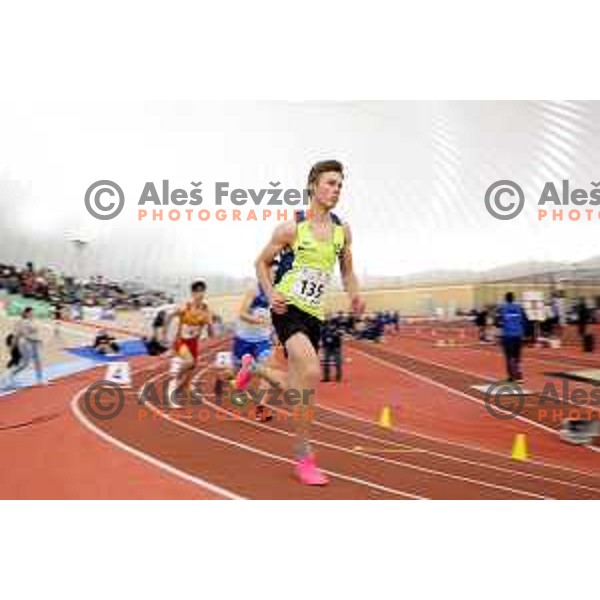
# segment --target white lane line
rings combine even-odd
[[[87,386],[75,394],[70,404],[72,412],[79,423],[99,437],[110,444],[146,462],[175,476],[206,489],[210,491],[230,499],[244,500],[245,498],[206,480],[190,474],[177,468],[137,449],[111,436],[99,428],[86,417],[79,407],[79,400],[89,386]]]
[[[562,360],[560,356],[532,356],[528,354],[523,354],[523,362],[536,362],[565,367],[570,365],[576,368],[593,368],[592,361],[588,362],[580,362],[583,357],[563,355]],[[489,354],[492,354],[492,348],[484,346],[480,348],[476,347],[464,347],[464,349],[474,354],[481,350],[483,350]],[[578,362],[578,364],[574,364],[574,360]],[[495,355],[499,357],[496,353]]]
[[[438,367],[451,371],[462,373],[476,377],[494,379],[494,377],[485,375],[456,366],[445,365],[434,360],[417,356],[407,353],[400,352],[388,349],[386,350],[400,357],[404,357],[418,361],[429,363]],[[558,431],[543,425],[526,417],[522,417],[519,415],[515,418],[525,420],[558,435]],[[564,402],[577,408],[580,408],[568,398],[557,397]],[[600,452],[600,448],[594,446],[586,445],[583,447],[596,452]],[[473,397],[473,399],[478,400],[477,398]],[[397,367],[401,369],[403,367]]]
[[[481,406],[485,405],[484,400],[478,398],[457,390],[428,377],[419,374],[399,366],[382,358],[374,356],[352,347],[352,351],[364,356],[373,361],[381,364],[386,367],[403,373],[422,382],[433,385],[450,393],[475,403]],[[558,435],[557,431],[542,424],[521,415],[516,415],[514,418],[556,435]],[[549,467],[561,469],[594,477],[599,475],[591,473],[557,465],[553,465],[537,461],[537,463]],[[428,361],[432,364],[448,369],[449,368],[433,361]],[[407,354],[408,358],[414,358],[423,362],[428,362],[424,359],[420,359]],[[595,451],[600,451],[600,449],[594,447],[586,446],[585,447]],[[468,374],[473,374],[468,372],[464,372]]]
[[[353,348],[355,352],[383,365],[389,368],[396,370],[425,383],[434,385],[451,393],[483,406],[485,405],[484,401],[448,386],[429,377],[419,374],[379,357],[373,356],[366,352]],[[556,434],[555,430],[537,422],[517,414],[514,418],[528,423],[549,432]],[[448,370],[448,367],[434,361],[426,361],[407,354],[398,355],[404,356],[432,364]],[[467,371],[463,371],[464,373],[474,375]]]
[[[423,362],[427,362],[448,370],[461,372],[475,377],[487,379],[494,381],[498,380],[498,376],[471,371],[453,364],[446,364],[440,363],[428,357],[423,357],[406,352],[393,348],[387,347],[386,351],[396,355]],[[558,366],[560,364],[564,367],[564,363],[558,363],[548,360],[530,357],[522,359],[525,361],[534,361]],[[573,404],[568,398],[561,398],[559,395],[559,398],[569,404]],[[538,394],[542,392],[534,392]],[[573,406],[577,406],[574,403]]]
[[[592,492],[600,493],[600,489],[548,476],[490,464],[490,463],[471,460],[429,449],[417,447],[419,453],[454,461],[526,478],[536,479],[560,485]],[[507,459],[503,454],[445,440],[404,429],[392,427],[392,429],[402,434],[408,434],[420,439],[462,448],[482,454],[487,454],[504,459]],[[312,423],[316,426],[373,441],[389,446],[394,446],[398,443],[391,440],[328,424],[316,418]],[[316,405],[322,410],[343,416],[351,420],[363,422],[373,426],[373,422],[352,413],[327,407],[322,404]],[[545,463],[532,460],[528,463],[544,468],[555,468]],[[597,478],[597,475],[580,471],[572,472]],[[256,422],[248,421],[256,425]]]
[[[560,485],[584,490],[594,492],[600,494],[600,488],[591,487],[584,485],[553,478],[544,475],[531,473],[478,461],[467,459],[437,451],[412,445],[415,443],[405,441],[399,442],[395,442],[391,440],[332,425],[316,419],[312,423],[328,430],[336,431],[380,443],[387,446],[396,446],[400,443],[414,448],[420,454],[424,454],[448,460],[505,473],[515,476],[522,476],[526,478],[536,479]],[[322,405],[318,405],[321,410],[328,410]]]
[[[400,428],[393,426],[390,429],[401,434],[410,435],[430,441],[483,454],[487,454],[501,458],[506,459],[505,455],[501,453],[486,449],[432,436],[408,429]],[[561,470],[578,475],[585,476],[594,479],[600,479],[600,474],[584,471],[531,459],[527,463],[548,469],[554,469]],[[325,411],[342,416],[355,421],[363,422],[372,426],[374,425],[373,421],[352,412],[345,411],[321,404],[316,405]],[[525,473],[517,470],[516,473]]]
[[[345,453],[357,455],[371,460],[399,466],[422,472],[465,482],[479,486],[488,487],[535,498],[544,499],[549,497],[535,493],[529,492],[511,487],[453,474],[397,460],[388,459],[383,457],[373,455],[366,452],[347,448],[312,437],[311,440],[314,444],[333,449]],[[289,437],[294,437],[294,434],[278,428],[254,421],[244,417],[238,418],[254,427],[271,431]],[[216,411],[227,414],[233,414],[228,411],[204,398],[203,403],[213,407]],[[321,422],[312,421],[314,425],[318,425],[324,428],[329,428]],[[361,437],[365,437],[369,439],[378,440],[378,438],[358,434]],[[269,406],[276,412],[285,412],[272,406]],[[189,425],[194,430],[203,431],[193,426]],[[352,432],[351,435],[357,435]]]
[[[276,461],[296,465],[295,461],[243,443],[202,430],[179,420],[171,418],[169,414],[162,411],[148,403],[148,408],[162,418],[169,421],[175,425],[201,435],[244,450],[270,459]],[[363,486],[400,496],[413,499],[425,499],[427,498],[384,486],[376,483],[346,475],[335,471],[327,470],[323,469],[324,472],[333,477],[344,480]],[[198,375],[202,375],[203,371]]]

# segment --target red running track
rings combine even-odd
[[[278,408],[275,419],[266,425],[231,417],[228,408],[217,406],[209,395],[200,410],[174,410],[163,407],[160,396],[155,403],[139,406],[139,390],[149,381],[161,384],[167,371],[165,360],[147,357],[132,360],[133,387],[125,392],[124,408],[117,418],[99,421],[87,409],[83,394],[90,383],[103,377],[100,369],[66,379],[47,388],[35,388],[1,399],[0,462],[4,475],[0,490],[2,498],[302,498],[328,499],[493,498],[600,498],[599,455],[588,449],[566,447],[558,441],[556,434],[524,421],[500,422],[488,415],[481,403],[464,397],[452,386],[395,365],[395,358],[376,356],[375,344],[349,350],[344,384],[321,384],[312,437],[321,463],[332,479],[326,488],[303,487],[292,477],[292,446],[293,424],[287,410]],[[523,463],[510,460],[510,449],[514,433],[527,433],[533,460]],[[375,421],[382,404],[390,401],[399,405],[394,408],[395,429],[381,429]],[[387,351],[402,355],[402,339],[395,339],[382,346]],[[199,376],[205,376],[206,363],[199,365]]]

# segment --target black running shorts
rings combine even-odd
[[[322,323],[319,319],[307,313],[292,305],[287,305],[287,311],[283,314],[277,314],[271,311],[272,322],[277,335],[281,343],[285,346],[287,340],[293,335],[299,332],[304,333],[309,339],[316,352],[318,353],[321,334]]]

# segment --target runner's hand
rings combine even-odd
[[[271,296],[270,299],[272,310],[277,314],[284,314],[287,310],[287,305],[286,300],[284,295],[277,291],[274,291]]]

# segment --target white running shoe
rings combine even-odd
[[[171,408],[176,409],[180,409],[185,407],[185,401],[176,398],[176,383],[172,380],[168,383],[167,392],[167,405]]]

